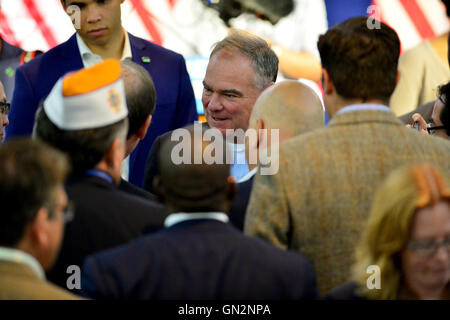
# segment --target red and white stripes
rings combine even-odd
[[[402,49],[406,50],[418,44],[422,41],[426,39],[432,38],[448,31],[450,24],[445,12],[444,6],[440,0],[374,0],[373,4],[377,6],[381,16],[381,20],[396,30],[402,42]]]
[[[45,51],[66,40],[74,31],[70,19],[65,13],[59,0],[0,0],[1,5],[0,16],[0,34],[9,42],[31,51],[38,49]],[[373,0],[382,21],[387,23],[397,31],[402,42],[402,50],[408,49],[424,40],[446,32],[450,25],[443,6],[440,0]],[[139,36],[159,44],[164,44],[164,32],[160,22],[166,23],[170,25],[171,11],[178,0],[126,0],[122,6],[122,20],[126,29]]]

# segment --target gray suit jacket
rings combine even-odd
[[[335,116],[327,127],[304,134],[287,141],[280,146],[279,172],[274,175],[256,176],[246,218],[244,230],[247,234],[265,239],[279,247],[292,249],[304,255],[314,264],[320,292],[324,293],[348,280],[353,259],[353,253],[367,217],[375,191],[382,180],[394,169],[401,166],[421,162],[428,162],[442,168],[444,172],[450,172],[450,143],[443,139],[426,135],[405,127],[391,112],[379,111],[354,111]]]

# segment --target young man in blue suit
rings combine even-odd
[[[221,153],[225,156],[224,144],[219,141],[210,142],[196,137],[194,126],[186,127],[187,135],[183,135],[183,163],[179,164],[174,157],[181,144],[166,138],[162,144],[158,157],[160,168],[156,186],[162,196],[170,214],[165,220],[165,229],[120,247],[96,254],[85,260],[81,286],[86,296],[98,299],[142,299],[171,300],[223,299],[227,300],[270,299],[312,299],[316,298],[315,276],[310,263],[300,255],[281,250],[259,239],[247,237],[229,223],[227,212],[234,194],[234,183],[229,181],[229,164],[208,163],[205,155],[215,149],[215,157]],[[191,163],[200,155],[204,155],[202,163],[193,164],[186,163],[186,154]],[[203,126],[201,131],[211,130]]]
[[[57,80],[66,73],[72,71],[91,66],[107,58],[123,59],[129,57],[135,62],[145,67],[154,80],[158,98],[156,108],[150,128],[146,136],[130,156],[129,163],[129,181],[138,186],[142,184],[145,162],[149,150],[156,137],[167,131],[183,126],[196,120],[198,116],[196,109],[194,95],[183,57],[178,54],[147,41],[135,37],[124,30],[121,23],[121,4],[125,0],[61,0],[64,8],[67,12],[71,12],[70,8],[79,8],[79,25],[76,25],[76,33],[67,41],[19,68],[16,73],[15,86],[10,115],[10,123],[6,135],[6,139],[16,136],[31,134],[35,113],[40,102],[46,97]],[[73,21],[78,22],[78,18]]]

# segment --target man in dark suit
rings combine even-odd
[[[31,134],[35,113],[39,104],[48,94],[57,80],[67,72],[90,66],[107,58],[123,59],[130,56],[134,62],[142,65],[152,75],[158,96],[157,104],[152,123],[147,134],[130,157],[129,181],[136,185],[141,187],[146,157],[155,138],[165,132],[185,125],[198,119],[193,92],[183,57],[178,54],[127,33],[122,27],[120,17],[121,13],[120,4],[125,0],[111,0],[107,1],[91,0],[62,0],[63,5],[66,10],[74,4],[80,8],[80,24],[77,28],[76,33],[67,41],[19,68],[16,73],[16,89],[13,96],[10,117],[10,124],[7,130],[6,140],[14,136]]]
[[[184,129],[187,137],[180,143],[168,139],[163,142],[159,155],[160,175],[156,180],[156,189],[160,191],[171,214],[165,220],[166,229],[126,245],[97,254],[86,259],[82,274],[82,290],[87,296],[99,299],[166,299],[175,300],[210,299],[315,299],[315,280],[311,265],[302,256],[280,250],[260,240],[247,237],[230,225],[226,213],[233,195],[234,183],[229,180],[229,165],[214,163],[208,164],[203,156],[201,163],[194,164],[194,153],[205,155],[206,148],[211,148],[218,153],[225,154],[223,141],[211,142],[195,138],[193,126]],[[181,143],[187,155],[187,161],[178,165],[174,155]]]
[[[165,216],[165,211],[160,205],[120,191],[116,187],[120,180],[121,165],[125,152],[125,143],[128,130],[128,112],[125,101],[125,93],[119,60],[109,59],[94,66],[66,76],[59,80],[38,111],[34,135],[68,154],[71,160],[73,170],[67,185],[67,193],[76,206],[75,219],[67,225],[60,255],[53,269],[49,272],[48,277],[52,282],[65,287],[69,276],[68,267],[72,265],[81,266],[85,257],[97,251],[122,244],[140,236],[144,228],[162,226]]]

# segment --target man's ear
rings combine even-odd
[[[136,135],[141,140],[143,140],[145,137],[151,122],[152,117],[151,113],[147,118],[146,120],[139,129]]]
[[[110,148],[103,158],[103,160],[108,167],[109,168],[114,168],[116,164],[117,165],[121,166],[121,163],[123,159],[125,151],[123,146],[122,148],[122,143],[121,139],[117,137],[118,138],[115,138]],[[119,161],[119,164],[115,163]]]
[[[270,82],[264,87],[262,91],[263,91],[271,86],[275,84],[276,83],[272,81]]]
[[[326,95],[332,94],[335,90],[334,85],[331,79],[327,70],[326,69],[322,69],[323,86],[324,94],[328,94]]]
[[[44,208],[40,208],[30,226],[30,236],[32,243],[40,248],[48,246],[49,241],[48,232],[48,224],[49,214],[48,209]]]

